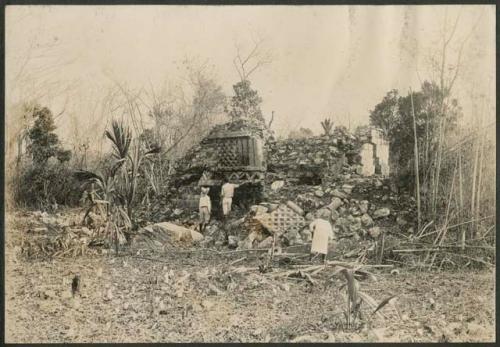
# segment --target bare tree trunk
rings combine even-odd
[[[453,193],[456,174],[457,169],[457,165],[456,164],[453,173],[452,184],[451,182],[450,192],[446,209],[445,219],[443,228],[441,233],[439,233],[434,242],[434,247],[436,244],[440,247],[445,239],[448,228],[449,220],[449,215],[452,197],[452,193]],[[430,264],[429,269],[432,268],[434,262],[436,257],[437,253],[434,253],[433,257]]]
[[[478,138],[476,138],[474,142],[475,150],[474,160],[473,175],[472,179],[471,204],[471,218],[474,219],[474,215],[476,198],[476,184],[477,170],[479,159],[479,152],[480,154],[479,147]],[[475,222],[473,222],[472,227],[472,231],[471,238],[474,238]]]
[[[460,203],[459,212],[459,218],[461,222],[464,215],[463,189],[463,184],[462,163],[462,156],[460,151],[459,149],[458,157],[459,169],[458,167],[459,173],[459,205]],[[463,225],[459,227],[461,238],[460,243],[461,241],[461,247],[463,251],[465,248],[466,232],[465,234],[466,229]]]
[[[426,115],[426,131],[425,150],[425,164],[424,166],[426,171],[429,163],[429,126],[428,115]]]
[[[417,234],[420,230],[421,224],[421,211],[420,196],[419,163],[418,140],[416,128],[416,123],[412,91],[410,90],[410,95],[412,110],[413,121],[414,139],[414,159],[415,169],[416,189],[417,211]]]
[[[271,126],[273,122],[274,118],[274,109],[272,112],[271,118],[268,124],[268,128],[271,129]]]
[[[435,175],[434,185],[433,206],[432,204],[433,217],[436,218],[437,210],[437,201],[439,196],[440,174],[442,158],[443,147],[444,137],[444,105],[442,108],[442,112],[440,115],[441,119],[440,122],[438,138],[438,149],[436,162]]]
[[[481,136],[480,135],[481,140],[480,145],[480,149],[478,169],[477,193],[476,196],[476,205],[475,203],[476,210],[474,216],[475,220],[479,220],[480,214],[481,200],[482,174],[482,172],[484,153],[484,143],[485,143],[484,139],[486,135],[485,134]],[[477,238],[479,234],[478,225],[476,221],[474,230],[475,232],[474,237]],[[483,123],[481,120],[481,127]],[[481,119],[482,120],[483,116]]]
[[[426,128],[424,158],[424,179],[423,186],[426,192],[426,194],[424,198],[424,202],[425,206],[424,210],[425,210],[427,214],[429,210],[429,174],[428,176],[430,164],[429,163],[429,117],[427,113],[426,118]]]
[[[17,140],[17,159],[16,163],[18,167],[21,161],[22,153],[23,138],[23,134],[19,134]]]
[[[439,85],[441,93],[440,108],[440,113],[439,115],[441,118],[439,130],[439,138],[437,158],[435,176],[432,205],[433,215],[435,218],[437,211],[436,207],[439,194],[440,174],[444,136],[445,132],[444,125],[446,100],[450,95],[460,70],[462,63],[462,52],[465,46],[465,44],[474,32],[477,25],[480,22],[481,16],[479,16],[477,21],[474,25],[469,33],[462,41],[457,54],[457,58],[455,66],[455,70],[451,75],[449,79],[446,78],[447,61],[447,55],[449,48],[449,44],[453,41],[460,18],[460,13],[456,18],[450,32],[448,37],[445,32],[442,37],[441,58],[439,72]],[[445,15],[444,22],[444,28],[446,32],[447,20],[447,15]]]

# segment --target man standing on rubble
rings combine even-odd
[[[312,242],[311,249],[310,260],[312,260],[314,253],[322,254],[322,259],[325,264],[328,251],[329,239],[334,237],[332,227],[329,221],[319,218],[315,218],[311,223],[309,227],[312,234]]]
[[[232,199],[234,195],[234,189],[240,186],[239,185],[227,182],[226,183],[222,185],[221,192],[222,204],[223,218],[226,219],[231,210],[232,203]]]
[[[200,227],[200,233],[204,233],[206,226],[209,222],[211,213],[211,203],[210,198],[208,195],[209,188],[203,187],[202,186],[200,196],[199,205]]]

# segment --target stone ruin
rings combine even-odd
[[[391,193],[388,182],[383,181],[388,174],[388,144],[374,131],[357,137],[340,128],[329,135],[315,136],[311,138],[276,140],[269,131],[257,123],[240,120],[214,127],[207,137],[194,147],[178,162],[171,189],[164,201],[156,222],[170,221],[189,228],[195,228],[198,220],[198,203],[200,186],[210,186],[210,195],[213,207],[212,219],[202,242],[204,246],[222,246],[225,242],[225,235],[229,233],[229,247],[245,249],[252,248],[269,248],[274,238],[279,245],[302,244],[309,241],[308,221],[315,216],[330,220],[336,234],[351,235],[356,239],[379,236],[381,232],[377,223],[412,209],[410,204],[395,204],[397,198]],[[220,186],[225,181],[242,184],[235,191],[233,202],[234,208],[229,220],[222,224],[218,210]]]
[[[177,242],[197,243],[202,247],[220,247],[226,245],[230,248],[249,249],[253,248],[270,249],[272,245],[283,246],[306,245],[312,238],[307,224],[315,217],[327,220],[331,223],[338,242],[335,246],[337,251],[356,256],[370,248],[390,227],[403,228],[410,234],[414,226],[415,206],[411,197],[392,192],[389,183],[385,178],[388,173],[388,145],[372,131],[369,137],[355,136],[341,129],[337,129],[330,135],[315,136],[310,138],[277,140],[264,128],[251,122],[239,121],[216,126],[198,145],[193,147],[177,164],[168,190],[143,209],[138,209],[137,214],[144,223],[131,242],[136,247],[165,247],[173,242],[173,247],[178,247]],[[223,222],[216,213],[219,205],[219,189],[224,180],[242,184],[235,192],[234,207],[229,219]],[[211,186],[210,196],[213,206],[212,218],[206,232],[202,235],[195,230],[198,224],[198,206],[200,186]],[[85,229],[81,229],[80,239],[85,238]]]
[[[390,174],[389,157],[389,142],[384,139],[380,131],[376,129],[370,129],[369,134],[360,139],[363,143],[360,154],[361,156],[362,174],[365,176],[371,176],[375,174],[379,174],[387,178]]]

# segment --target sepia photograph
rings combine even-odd
[[[496,4],[404,5],[123,5],[6,5],[4,25],[5,98],[4,119],[4,339],[6,343],[355,343],[494,343],[496,339]]]

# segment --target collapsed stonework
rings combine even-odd
[[[196,228],[198,221],[198,203],[200,186],[210,186],[209,194],[212,201],[212,218],[202,240],[197,241],[204,247],[220,247],[226,244],[228,235],[228,247],[242,249],[297,245],[309,242],[311,237],[308,227],[309,221],[316,217],[330,221],[339,242],[338,247],[350,252],[355,248],[369,248],[385,231],[388,226],[395,225],[399,228],[412,228],[414,204],[410,197],[400,196],[393,192],[387,179],[388,169],[387,144],[374,133],[364,137],[357,137],[339,128],[331,134],[302,139],[277,140],[265,129],[256,124],[240,121],[216,126],[199,145],[194,147],[178,163],[171,188],[161,203],[161,208],[156,207],[157,216],[150,221],[159,222],[169,221],[192,229]],[[218,211],[220,187],[224,180],[241,184],[235,191],[232,214],[227,222],[222,222]],[[249,154],[245,161],[233,157],[233,164],[228,166],[227,151],[230,157],[239,152]],[[261,146],[262,152],[255,151],[256,146]],[[228,138],[233,140],[229,145],[224,141]],[[236,172],[236,179],[230,178]],[[363,157],[364,151],[370,152]]]
[[[268,142],[268,177],[274,179],[281,179],[286,178],[299,184],[317,184],[341,173],[344,165],[355,166],[360,166],[356,162],[359,151],[359,143],[354,136],[340,130],[336,130],[333,134],[301,139],[290,139]]]
[[[327,182],[341,173],[345,164],[359,171],[361,167],[359,163],[359,150],[360,144],[354,136],[343,130],[336,130],[333,134],[303,139],[276,140],[271,132],[258,122],[245,120],[240,120],[215,126],[206,137],[197,145],[191,148],[186,155],[177,162],[171,188],[166,197],[172,204],[172,214],[167,218],[186,217],[181,211],[189,210],[194,220],[200,186],[210,186],[209,195],[214,205],[218,206],[221,185],[225,182],[241,184],[233,200],[238,205],[241,201],[248,209],[249,204],[263,201],[265,194],[265,187],[273,182],[286,179],[297,184],[315,185]]]

